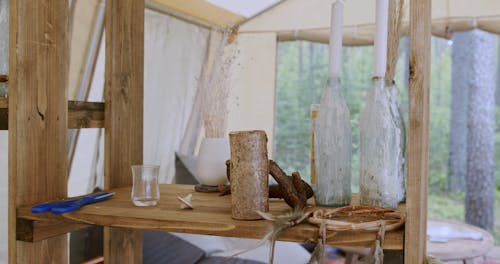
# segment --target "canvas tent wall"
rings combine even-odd
[[[280,41],[295,40],[304,40],[324,43],[328,43],[329,39],[331,5],[335,0],[312,0],[308,1],[298,0],[288,0],[282,2],[248,21],[243,22],[240,28],[240,33],[275,33]],[[432,35],[450,38],[453,31],[465,31],[475,29],[479,29],[500,35],[500,2],[493,0],[481,0],[472,2],[465,0],[433,0],[432,5]],[[346,0],[345,4],[344,17],[343,44],[351,46],[360,45],[369,45],[373,44],[375,13],[375,1],[357,0]],[[409,1],[405,1],[405,6],[402,35],[408,34],[409,12]]]
[[[161,26],[148,26],[148,19],[155,13],[167,13],[176,19],[161,21],[178,34],[174,36],[162,36],[167,43],[155,38],[156,46],[146,47],[146,52],[153,52],[145,58],[155,62],[145,64],[152,70],[145,70],[146,98],[157,99],[169,95],[174,95],[180,91],[184,92],[182,100],[160,101],[146,105],[146,133],[162,133],[153,135],[145,135],[145,146],[153,149],[144,151],[146,162],[162,163],[162,178],[164,182],[171,182],[174,173],[173,166],[173,152],[182,148],[181,143],[187,139],[182,135],[189,134],[191,138],[199,137],[199,124],[190,132],[189,120],[196,91],[199,85],[195,79],[200,79],[201,69],[207,68],[214,56],[204,56],[207,49],[209,32],[214,35],[223,34],[216,30],[239,24],[239,33],[235,44],[237,51],[234,56],[229,82],[231,89],[228,110],[228,130],[261,129],[265,130],[269,137],[269,146],[272,151],[274,128],[274,113],[277,41],[292,40],[303,40],[327,42],[329,33],[330,6],[333,1],[314,0],[310,1],[296,0],[283,1],[247,21],[241,16],[202,0],[179,1],[165,0],[156,0],[146,3],[150,10],[146,17],[146,46],[148,42],[148,29],[160,30]],[[82,82],[89,70],[95,71],[89,76],[98,82],[101,77],[96,69],[102,69],[103,61],[97,59],[94,67],[87,68],[85,58],[92,49],[97,49],[102,41],[100,37],[97,45],[92,45],[91,40],[102,28],[103,1],[72,1],[72,10],[74,17],[72,24],[71,58],[69,93],[71,99],[101,100],[98,90],[103,85],[90,83],[93,96],[85,98],[80,97]],[[478,28],[492,32],[500,32],[500,3],[496,1],[480,0],[471,7],[465,0],[433,0],[433,33],[442,36],[448,36],[450,32]],[[366,45],[372,43],[374,18],[374,1],[351,0],[346,2],[344,45]],[[99,136],[98,132],[85,131],[89,145],[81,142],[75,144],[79,146],[97,146]],[[96,161],[88,160],[77,167],[103,170]],[[165,127],[160,127],[161,122],[149,122],[163,113],[157,109],[163,109]],[[151,74],[161,66],[176,65],[156,73],[157,80]],[[72,172],[84,175],[96,173],[74,168]],[[148,96],[148,86],[158,89],[154,95]],[[186,52],[184,57],[176,51],[184,47],[192,52]],[[82,155],[81,147],[76,156],[99,156],[94,148],[94,155]],[[153,37],[161,38],[161,34],[155,32]],[[82,176],[73,176],[69,179],[82,179]],[[191,38],[197,34],[201,34],[198,40]],[[163,143],[157,144],[159,139],[170,143]],[[406,24],[408,19],[408,11],[405,17]],[[183,107],[177,107],[181,101]],[[185,43],[191,43],[191,48]],[[174,43],[183,43],[178,46]],[[168,35],[168,30],[163,33]]]
[[[196,153],[196,145],[202,132],[200,110],[200,102],[196,98],[196,92],[202,88],[201,82],[205,81],[212,72],[212,67],[223,32],[228,27],[241,23],[245,18],[203,0],[175,1],[169,0],[146,1],[145,32],[145,79],[144,162],[161,164],[161,182],[172,182],[174,174],[174,152],[178,151],[191,155]],[[227,130],[263,129],[267,132],[269,139],[269,148],[272,155],[274,115],[274,86],[275,82],[276,36],[272,33],[241,35],[224,56],[234,56],[228,82],[231,89],[228,103]],[[102,96],[104,55],[102,46],[102,21],[104,1],[99,0],[85,1],[73,0],[71,9],[73,14],[72,27],[69,99],[79,100],[102,101]],[[102,146],[102,131],[85,129],[81,131],[75,142],[74,159],[70,174],[70,195],[76,195],[90,191],[96,186],[102,185]],[[85,61],[95,53],[94,62]]]

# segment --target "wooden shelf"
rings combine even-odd
[[[38,214],[32,214],[30,210],[31,206],[22,206],[17,209],[18,221],[26,221],[35,223],[41,221],[60,222],[96,225],[134,229],[144,229],[186,233],[260,239],[272,223],[266,220],[248,221],[239,221],[231,219],[231,196],[220,196],[216,193],[195,193],[193,185],[161,185],[160,189],[161,195],[160,204],[156,207],[134,207],[130,200],[130,187],[114,189],[115,196],[108,201],[86,206],[75,212],[62,215],[54,215],[50,213]],[[375,233],[369,232],[340,232],[336,234],[330,232],[328,236],[328,243],[334,245],[365,247],[370,247],[375,239]],[[315,225],[304,223],[296,227],[289,229],[280,236],[279,240],[301,242],[310,242],[313,237],[315,243],[318,229]],[[402,250],[404,242],[404,228],[386,233],[384,248],[394,250]],[[193,203],[195,210],[181,210],[176,195],[182,196],[193,193]],[[287,211],[289,207],[281,200],[270,200],[270,213],[277,214]],[[401,204],[397,211],[405,212],[405,205]],[[358,201],[355,194],[352,201]],[[36,225],[31,229],[36,232]]]

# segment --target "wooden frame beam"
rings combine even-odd
[[[104,128],[104,103],[100,102],[92,102],[72,101],[68,101],[68,129],[91,128]],[[0,130],[8,130],[8,98],[0,98]]]
[[[67,263],[67,240],[65,235],[54,237],[40,242],[28,243],[16,240],[16,209],[18,205],[50,200],[67,196],[67,161],[66,148],[67,126],[67,90],[69,57],[68,52],[68,20],[69,12],[67,2],[58,0],[10,0],[9,53],[9,170],[9,207],[8,211],[9,249],[9,263],[16,263]]]
[[[106,34],[105,104],[105,189],[132,185],[131,165],[142,163],[143,153],[143,100],[144,56],[144,20],[145,10],[144,1],[130,0],[106,0],[105,22]],[[142,232],[108,227],[104,229],[104,255],[106,263],[142,263]]]
[[[429,97],[430,83],[431,17],[431,0],[421,0],[417,1],[410,1],[410,68],[409,91],[409,127],[408,156],[407,195],[407,215],[405,233],[405,263],[425,263],[426,245],[427,203],[429,146]]]
[[[17,222],[16,231],[16,238],[18,241],[31,242],[36,242],[66,234],[89,226],[89,225],[53,220],[54,221],[43,221],[20,219],[18,218]]]
[[[74,129],[81,128],[104,128],[104,114],[105,104],[101,102],[92,102],[72,101],[68,101],[68,128]]]

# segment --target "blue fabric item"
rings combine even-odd
[[[203,259],[205,255],[204,251],[188,242],[166,232],[154,231],[143,231],[143,264],[160,264],[164,263],[175,264],[193,264]]]

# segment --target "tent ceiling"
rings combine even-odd
[[[277,34],[279,40],[306,40],[325,43],[329,41],[330,16],[331,4],[336,0],[262,0],[246,1],[224,0],[148,0],[149,6],[160,6],[173,15],[206,27],[220,27],[225,28],[240,24],[239,32],[246,33],[272,32]],[[494,33],[500,34],[500,0],[432,0],[432,33],[437,36],[449,38],[454,31],[464,31],[477,28]],[[344,19],[344,45],[369,45],[373,43],[375,12],[375,0],[346,0]],[[408,28],[409,0],[405,0],[405,15],[401,34],[406,34]]]
[[[240,28],[240,32],[254,33],[261,32],[275,32],[280,40],[307,40],[326,43],[329,41],[330,16],[332,0],[286,0],[280,4],[243,23]],[[496,0],[432,0],[432,31],[434,35],[445,37],[451,37],[451,32],[469,30],[477,28],[494,33],[500,34],[500,1]],[[373,43],[375,12],[375,0],[347,0],[345,4],[344,17],[344,45],[368,45]],[[408,30],[408,11],[409,1],[405,0],[405,16],[402,35]]]
[[[250,1],[220,0],[206,0],[216,5],[231,11],[232,12],[243,16],[248,18],[253,16],[273,5],[279,1],[277,0],[254,0]]]
[[[148,0],[148,7],[161,7],[169,9],[169,13],[173,15],[189,21],[193,23],[205,26],[213,26],[226,28],[231,26],[236,25],[245,20],[244,16],[232,12],[228,10],[204,0]]]

